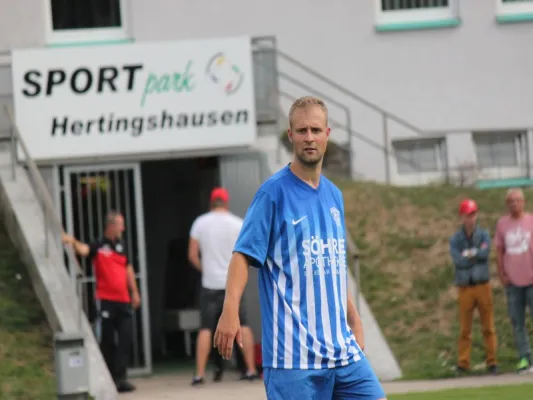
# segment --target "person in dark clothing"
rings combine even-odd
[[[108,368],[115,382],[118,392],[130,392],[135,390],[135,386],[126,380],[126,373],[129,361],[129,355],[133,333],[133,326],[132,322],[133,310],[140,306],[141,301],[135,277],[135,272],[127,257],[121,238],[125,228],[124,219],[120,213],[113,211],[106,216],[105,232],[102,238],[89,244],[82,243],[70,235],[64,234],[63,243],[71,245],[76,253],[91,260],[96,280],[96,298],[100,303],[99,314],[102,324],[100,348]],[[115,343],[115,333],[118,337],[118,344]]]
[[[496,357],[497,345],[497,339],[495,330],[492,289],[490,283],[489,258],[491,241],[488,231],[477,225],[477,218],[478,206],[473,200],[467,199],[460,203],[459,212],[462,224],[460,228],[450,239],[450,252],[455,268],[455,283],[458,288],[459,301],[460,336],[458,346],[458,358],[457,372],[463,373],[469,370],[472,345],[472,329],[473,313],[477,307],[479,311],[486,352],[486,363],[488,372],[494,374],[498,373]]]

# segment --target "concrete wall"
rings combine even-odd
[[[19,0],[15,1],[7,0],[0,0],[0,30],[0,53],[13,49],[23,47],[37,47],[44,46],[46,38],[45,33],[48,22],[46,18],[45,8],[47,4],[47,0]]]
[[[280,49],[351,90],[426,130],[465,130],[533,126],[532,99],[529,94],[533,88],[533,82],[530,78],[530,67],[533,63],[533,53],[528,51],[533,35],[533,24],[498,24],[495,19],[495,2],[483,0],[462,1],[460,5],[461,26],[455,28],[402,32],[379,32],[375,30],[374,1],[355,1],[337,0],[326,2],[303,0],[286,1],[276,0],[262,3],[234,0],[214,4],[208,0],[199,0],[186,6],[186,18],[166,11],[185,3],[172,0],[154,0],[148,3],[138,0],[132,0],[132,30],[138,41],[241,34],[260,35],[276,35]],[[295,75],[309,85],[333,97],[350,108],[354,128],[382,145],[382,121],[380,116],[286,63],[280,61],[279,70]],[[384,180],[384,152],[355,139],[356,169],[368,179]],[[391,122],[389,129],[391,138],[417,136]],[[297,95],[307,92],[282,80],[281,89]],[[332,107],[332,112],[342,123],[343,113],[339,107]],[[448,148],[450,160],[457,158],[453,153],[462,151],[460,147]],[[391,168],[395,168],[395,161],[391,160]],[[156,18],[159,24],[151,23]]]
[[[533,54],[528,49],[533,37],[533,24],[500,24],[495,21],[496,6],[494,1],[472,0],[460,2],[460,26],[452,28],[414,31],[376,32],[375,1],[334,0],[323,2],[305,0],[258,2],[231,0],[221,3],[204,0],[197,0],[193,3],[182,0],[130,0],[127,15],[130,34],[137,41],[177,40],[190,38],[238,35],[276,35],[280,49],[345,87],[425,130],[460,130],[464,131],[505,128],[525,128],[533,126],[531,90],[530,67],[533,63]],[[366,179],[385,180],[385,160],[382,120],[379,114],[361,105],[291,64],[280,60],[279,69],[297,78],[322,94],[330,96],[349,109],[352,120],[352,128],[377,143],[375,147],[358,139],[353,140],[355,158],[354,169]],[[10,0],[0,0],[0,9],[9,11],[0,14],[0,51],[12,48],[42,46],[46,38],[47,18],[44,8],[45,1],[19,0],[15,7]],[[390,122],[389,129],[390,139],[418,136],[414,132]],[[295,96],[310,92],[282,79],[281,89]],[[346,115],[342,108],[330,103],[332,118],[344,123]],[[455,139],[450,139],[449,158],[454,161],[462,150]],[[349,138],[338,129],[333,135],[338,141],[345,142]],[[391,157],[391,176],[395,175],[396,161]],[[291,101],[284,99],[282,105],[286,110]]]

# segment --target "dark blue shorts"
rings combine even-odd
[[[386,398],[380,383],[366,357],[343,367],[314,370],[264,368],[264,381],[268,400],[343,400],[347,399],[366,400],[377,400]]]

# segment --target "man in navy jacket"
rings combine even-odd
[[[497,339],[494,324],[493,302],[492,289],[490,283],[489,259],[491,240],[487,230],[477,225],[477,217],[478,207],[475,201],[467,199],[460,203],[459,212],[462,224],[460,228],[450,239],[450,251],[455,267],[455,283],[458,288],[459,302],[460,335],[458,346],[458,363],[457,368],[458,372],[465,372],[469,370],[472,344],[472,324],[474,309],[478,309],[482,326],[486,355],[486,363],[488,372],[494,374],[498,373],[496,357]]]

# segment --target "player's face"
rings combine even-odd
[[[125,225],[124,218],[121,216],[117,216],[114,221],[113,226],[114,233],[117,238],[120,238],[125,229]]]
[[[509,210],[511,214],[516,215],[522,213],[524,209],[525,202],[523,197],[521,193],[517,192],[512,192],[507,198],[507,205]]]
[[[466,214],[462,215],[462,221],[464,225],[468,227],[472,227],[476,224],[477,220],[477,212],[472,212],[474,213]]]
[[[326,150],[330,129],[327,125],[326,116],[322,109],[318,106],[310,106],[295,110],[291,123],[291,127],[288,132],[289,138],[293,145],[295,155],[299,162],[308,167],[313,167],[319,164],[322,160]]]

